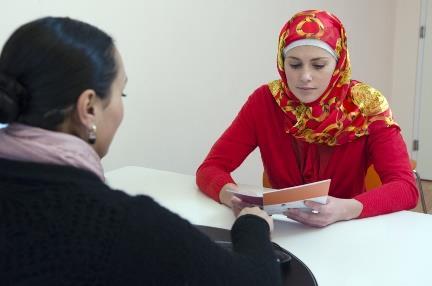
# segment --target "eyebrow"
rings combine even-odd
[[[312,58],[311,61],[321,60],[322,59],[327,59],[330,57],[315,57],[317,58]],[[288,56],[290,57],[286,57],[288,58],[297,60],[301,61],[301,59],[293,56]]]

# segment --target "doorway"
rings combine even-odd
[[[428,180],[432,180],[432,0],[422,0],[421,5],[421,18],[420,22],[422,27],[420,31],[419,54],[417,82],[416,89],[416,102],[414,120],[416,126],[414,128],[414,138],[418,140],[414,147],[413,156],[417,161],[417,169],[422,178]]]

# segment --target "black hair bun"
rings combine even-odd
[[[13,78],[6,75],[0,72],[0,123],[10,123],[16,120],[20,114],[27,104],[27,94],[25,89],[18,81]]]

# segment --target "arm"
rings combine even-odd
[[[305,201],[305,205],[317,212],[307,212],[296,209],[287,210],[286,215],[290,218],[308,225],[319,227],[323,227],[338,221],[373,216],[413,208],[416,204],[418,199],[418,195],[405,144],[397,127],[384,127],[382,122],[378,122],[370,126],[370,134],[368,137],[366,153],[368,157],[368,161],[374,165],[382,181],[382,186],[356,196],[352,199],[342,199],[329,196],[328,203],[324,205],[310,201]]]
[[[395,127],[384,127],[382,122],[378,122],[370,126],[370,134],[368,138],[368,149],[367,151],[369,162],[373,164],[382,182],[382,186],[356,196],[355,199],[363,204],[363,209],[359,217],[361,218],[410,209],[416,206],[418,199],[418,191],[415,182],[408,155],[406,146],[400,133],[399,128]]]
[[[255,127],[254,110],[259,107],[254,99],[254,94],[260,90],[257,90],[248,100],[244,105],[234,120],[229,127],[214,144],[204,161],[199,167],[196,174],[196,182],[200,190],[212,198],[217,201],[221,201],[228,204],[231,196],[225,196],[224,192],[220,193],[223,187],[228,183],[235,184],[230,173],[236,169],[244,160],[257,146],[257,141]]]
[[[251,286],[256,285],[281,285],[279,266],[276,262],[269,237],[269,224],[263,219],[254,215],[244,215],[235,222],[231,230],[234,252],[230,252],[218,246],[189,223],[160,206],[148,197],[141,196],[133,198],[133,203],[129,206],[129,215],[124,226],[124,230],[120,240],[121,246],[117,251],[115,271],[122,274],[119,278],[124,285],[232,285],[238,286],[243,285]]]

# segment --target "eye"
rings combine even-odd
[[[301,68],[302,65],[300,64],[289,64],[289,66],[293,69],[297,69]]]
[[[122,93],[122,97],[126,97],[128,96],[124,93]]]
[[[325,64],[314,64],[313,67],[318,70],[324,68],[325,66]]]

